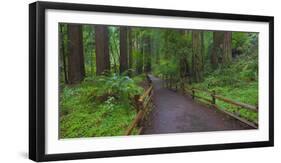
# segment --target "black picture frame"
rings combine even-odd
[[[219,13],[201,12],[157,9],[145,8],[124,7],[81,4],[48,2],[35,2],[29,5],[29,159],[36,161],[52,161],[59,160],[82,159],[90,158],[111,157],[122,156],[143,155],[152,154],[171,153],[197,151],[217,150],[228,149],[263,147],[273,146],[274,142],[274,118],[273,114],[274,94],[274,22],[274,18],[269,16],[243,15]],[[81,153],[47,154],[45,152],[45,83],[45,22],[45,11],[48,9],[78,11],[89,11],[130,14],[153,15],[167,16],[199,18],[248,21],[263,22],[269,22],[269,87],[269,139],[268,141],[237,143],[221,144],[205,145],[186,146],[174,147],[164,147],[145,149],[119,150],[113,151],[104,151],[92,152],[90,151]]]

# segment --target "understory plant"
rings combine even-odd
[[[63,138],[88,137],[99,136],[114,136],[123,135],[125,131],[133,120],[136,114],[136,110],[133,104],[134,95],[138,95],[143,92],[143,88],[138,85],[136,81],[125,75],[109,74],[87,79],[79,85],[73,86],[66,86],[61,90],[60,97],[60,137]]]

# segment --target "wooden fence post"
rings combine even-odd
[[[169,82],[169,77],[170,76],[166,75],[166,88],[169,88],[169,84],[170,80]]]
[[[166,88],[169,88],[169,84],[170,80],[169,82],[169,77],[170,76],[166,75]]]
[[[185,78],[182,82],[182,88],[183,94],[187,93],[185,91],[185,80],[186,82]]]
[[[137,108],[137,113],[140,109],[141,111],[141,102],[139,101],[140,97],[140,95],[135,95],[134,98],[135,107]]]
[[[171,88],[171,75],[169,75],[169,84],[168,88]]]
[[[165,88],[166,83],[166,79],[164,74],[163,76],[163,87]]]
[[[194,101],[195,97],[195,91],[192,87],[192,98]]]
[[[165,81],[163,75],[161,74],[162,85],[160,86],[164,87]]]
[[[216,100],[215,95],[215,93],[216,95],[215,90],[213,90],[211,95],[212,97],[212,104],[216,105],[214,104],[216,104]]]
[[[163,75],[164,81],[164,88],[168,87],[167,86],[167,82],[166,75]]]
[[[183,85],[184,83],[182,79],[180,79],[180,88],[183,93]]]
[[[175,88],[177,92],[178,89],[178,82],[176,78],[175,83]]]
[[[168,77],[168,83],[167,88],[170,88],[171,84],[171,78],[169,74]]]
[[[138,106],[139,110],[145,111],[144,110],[143,105],[143,101],[138,101]],[[140,120],[136,125],[136,126],[141,127],[142,125],[142,120]]]
[[[166,77],[166,81],[165,79],[166,83],[166,88],[170,87],[169,86],[169,78],[167,74]]]

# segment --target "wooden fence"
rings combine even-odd
[[[258,112],[258,108],[259,107],[255,106],[230,99],[219,95],[214,91],[209,91],[197,89],[195,88],[187,89],[182,81],[177,81],[175,79],[170,79],[164,78],[165,81],[164,86],[165,86],[171,89],[175,89],[177,91],[182,91],[183,93],[187,93],[191,95],[193,100],[197,99],[196,98],[200,99],[204,101],[208,104],[219,110],[228,115],[254,128],[258,128],[258,124],[257,124],[254,122],[252,122],[234,113],[230,112],[225,109],[224,109],[217,105],[217,100],[222,101],[229,104],[236,106],[240,108],[243,108],[253,112]],[[209,96],[211,98],[208,98],[198,95],[200,92],[205,94]],[[176,81],[176,82],[174,82],[172,81]]]
[[[137,108],[137,114],[133,121],[130,125],[128,129],[126,130],[125,135],[131,135],[133,130],[137,127],[138,127],[137,135],[138,134],[140,134],[142,132],[145,118],[149,112],[152,105],[153,85],[152,87],[151,83],[150,86],[144,93],[144,94],[139,97],[135,100],[135,104]]]
[[[180,91],[184,92],[185,86],[188,81],[187,79],[183,79],[181,80],[177,78],[174,77],[176,76],[168,75],[161,75],[158,77],[162,78],[165,82],[162,83],[162,86],[168,88],[172,89],[176,91]]]

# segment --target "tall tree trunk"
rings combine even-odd
[[[68,63],[68,78],[69,84],[75,84],[79,83],[83,80],[85,75],[84,58],[83,50],[82,35],[82,25],[74,24],[69,24],[68,27],[68,31],[69,41],[68,46],[69,50]]]
[[[90,55],[90,63],[91,69],[90,67],[91,72],[91,76],[94,76],[94,50],[95,40],[94,36],[95,38],[94,30],[94,26],[90,26],[92,33],[91,31],[91,36],[93,41],[91,42],[93,43],[91,47],[92,47],[91,50],[92,48]]]
[[[164,59],[169,59],[170,58],[169,55],[171,55],[167,52],[170,51],[168,49],[170,48],[169,45],[170,47],[169,42],[169,30],[165,30],[164,33],[164,37],[163,35],[164,39],[164,50],[165,48],[164,53]]]
[[[109,48],[111,53],[110,58],[111,56],[111,62],[112,60],[113,64],[114,73],[117,73],[117,62],[119,61],[117,61],[115,56],[119,54],[115,54],[114,50],[112,49],[114,48],[112,43],[111,45],[110,43],[110,48]]]
[[[96,74],[99,75],[110,71],[110,66],[109,49],[109,45],[108,30],[106,26],[102,25],[98,25],[96,26],[95,27],[95,34],[96,52]]]
[[[127,27],[120,27],[120,73],[122,73],[128,70],[128,56],[127,35]]]
[[[119,72],[118,65],[120,65],[116,63],[118,62],[119,64],[120,56],[120,46],[117,45],[117,43],[116,39],[113,38],[112,43],[113,41],[112,50],[114,47],[114,54],[116,54],[112,57],[114,57],[114,71],[115,73]],[[121,33],[119,33],[117,37],[119,37],[119,34]]]
[[[144,49],[144,72],[147,73],[151,72],[151,40],[150,36],[145,36],[144,41],[145,42]]]
[[[130,69],[129,73],[130,77],[132,75],[133,61],[133,53],[132,55],[133,49],[132,34],[132,30],[129,26],[128,31],[128,47],[129,45],[128,50],[129,63],[128,68]]]
[[[189,67],[187,59],[185,55],[181,55],[180,58],[180,63],[179,61],[180,66],[179,64],[180,72],[180,78],[185,78],[189,73]]]
[[[152,38],[152,49],[153,53],[152,51],[153,57],[153,63],[158,64],[159,64],[160,59],[159,50],[160,50],[159,43],[159,35],[160,31],[157,29],[153,31],[155,32],[153,33],[155,33]]]
[[[183,53],[181,53],[180,56],[179,66],[180,70],[180,78],[182,79],[186,78],[187,75],[190,75],[189,72],[190,74],[189,70],[189,66],[187,56],[187,54]],[[190,36],[189,35],[189,32],[186,30],[181,30],[180,32],[183,38],[186,37]],[[185,47],[180,47],[183,48]]]
[[[226,65],[228,65],[232,60],[232,55],[231,36],[231,32],[214,32],[213,35],[213,48],[211,54],[211,63],[213,68],[217,68],[219,64]]]
[[[136,68],[137,74],[139,74],[143,73],[143,57],[144,51],[143,40],[143,36],[137,35],[136,34],[137,45],[138,49],[136,62]]]
[[[231,63],[232,59],[232,46],[231,42],[232,38],[232,32],[224,32],[223,44],[223,48],[222,63],[223,65],[227,65]]]
[[[68,83],[67,73],[66,60],[66,53],[65,42],[64,35],[65,37],[65,32],[64,28],[67,27],[63,24],[60,24],[60,48],[61,58],[62,64],[62,68],[64,75],[64,81],[67,85]]]
[[[155,48],[155,54],[154,52],[155,56],[155,63],[158,64],[160,63],[160,53],[159,55],[160,51],[159,48],[160,50],[159,43],[158,42],[153,45],[156,45],[152,48]],[[155,41],[156,43],[156,40]],[[158,41],[158,40],[157,39],[157,41]]]
[[[202,53],[201,51],[202,56],[203,70],[204,68],[204,62],[205,52],[204,39],[204,31],[201,31],[201,49]]]
[[[211,54],[211,64],[213,68],[217,68],[219,63],[220,63],[221,58],[222,54],[222,44],[223,36],[224,36],[223,32],[219,32],[220,31],[216,32],[213,32],[213,46]]]
[[[192,75],[195,82],[199,82],[202,81],[203,77],[203,64],[202,47],[202,36],[200,31],[193,31],[192,34]]]

